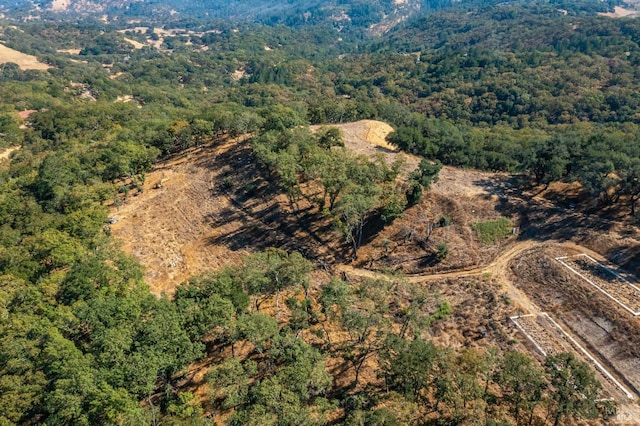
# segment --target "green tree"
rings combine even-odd
[[[522,353],[509,351],[505,354],[500,366],[494,375],[495,382],[500,385],[504,400],[505,400],[509,406],[517,423],[522,424],[526,420],[526,424],[532,424],[534,417],[534,409],[543,402],[544,393],[547,387],[545,379],[544,373],[540,368],[536,366],[533,360]],[[524,419],[522,415],[527,415]]]
[[[640,200],[640,158],[629,158],[622,167],[617,167],[617,172],[620,177],[620,185],[619,192],[627,197],[627,201],[632,217],[636,215],[637,202]]]
[[[261,297],[275,295],[275,305],[279,307],[279,295],[282,290],[299,285],[307,291],[309,283],[309,275],[313,268],[311,263],[298,252],[289,253],[279,249],[271,248],[264,251],[248,256],[244,259],[244,268],[242,274],[242,279],[250,295],[255,296],[255,309],[259,309]]]
[[[201,118],[194,118],[190,123],[191,130],[195,145],[200,146],[204,144],[208,140],[212,137],[214,128],[214,126],[211,122]]]
[[[311,163],[306,172],[313,178],[318,178],[323,188],[323,193],[319,198],[319,207],[322,211],[325,206],[327,198],[329,202],[329,211],[333,210],[338,198],[348,185],[350,181],[348,173],[351,157],[346,150],[340,149],[334,149],[326,151],[319,152],[314,155]]]
[[[348,172],[350,183],[336,203],[333,213],[338,227],[345,236],[347,243],[351,244],[353,251],[353,256],[357,258],[357,254],[362,241],[364,227],[373,209],[378,206],[381,189],[377,184],[382,181],[381,169],[376,165],[363,158],[357,158],[351,164]]]
[[[420,401],[424,403],[429,403],[429,395],[434,379],[434,375],[436,371],[434,367],[438,357],[439,349],[431,343],[419,339],[408,341],[394,335],[390,335],[380,355],[381,370],[388,388],[399,392],[411,401]]]
[[[263,120],[257,113],[250,111],[244,111],[238,114],[233,115],[229,124],[229,133],[234,137],[238,137],[240,136],[245,137],[249,134],[258,131],[263,124]]]
[[[265,131],[273,130],[280,131],[307,124],[304,118],[294,109],[280,105],[275,105],[263,111],[264,122],[261,128]]]
[[[423,159],[419,164],[418,168],[411,174],[410,179],[417,181],[425,190],[429,190],[431,188],[431,184],[438,182],[438,175],[442,168],[442,164],[438,161],[433,162]]]
[[[226,359],[220,364],[216,365],[207,375],[207,381],[212,387],[212,396],[215,401],[219,401],[221,409],[228,409],[240,406],[246,402],[249,390],[249,380],[257,374],[257,365],[254,361],[248,360],[242,363],[237,357],[231,357]]]
[[[183,319],[185,327],[194,342],[208,335],[216,339],[224,339],[234,333],[233,329],[235,321],[235,315],[246,310],[249,303],[249,297],[244,293],[241,280],[237,277],[235,272],[230,270],[224,270],[219,273],[194,277],[178,286],[174,295],[174,302]]]
[[[387,316],[390,300],[389,295],[394,284],[386,280],[368,280],[355,287],[350,288],[338,280],[333,280],[323,288],[320,302],[327,317],[337,322],[342,329],[348,334],[349,338],[338,348],[344,360],[352,366],[355,373],[354,384],[358,383],[360,373],[366,361],[378,353],[391,329],[391,323]]]
[[[322,127],[316,132],[316,137],[318,146],[325,150],[329,150],[333,147],[344,147],[344,142],[341,135],[340,130],[336,127]]]
[[[274,368],[265,372],[262,378],[254,383],[243,405],[237,408],[230,424],[263,424],[286,425],[318,425],[326,423],[325,412],[329,405],[323,395],[327,392],[332,380],[324,365],[324,359],[318,350],[291,335],[285,335],[277,338],[266,354],[268,361]]]
[[[199,418],[203,413],[203,409],[199,401],[199,397],[191,392],[179,392],[176,399],[170,402],[167,408],[167,412],[171,415],[181,418]]]
[[[556,138],[551,140],[534,141],[533,146],[524,151],[521,163],[523,168],[533,174],[536,185],[543,184],[547,186],[552,182],[561,180],[566,175],[570,160],[567,148],[562,139]]]
[[[551,387],[550,398],[553,403],[554,419],[554,426],[558,426],[564,417],[574,418],[596,418],[600,414],[596,403],[601,387],[589,365],[576,359],[572,353],[562,353],[557,355],[548,356],[545,362],[545,370],[550,381]]]
[[[271,343],[279,331],[277,320],[268,315],[260,312],[251,312],[253,313],[243,315],[238,318],[237,330],[239,339],[247,340],[253,344],[257,352],[262,353]]]

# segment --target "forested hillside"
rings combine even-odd
[[[597,423],[615,417],[618,397],[578,352],[555,351],[539,356],[509,321],[529,308],[504,282],[521,268],[537,279],[526,260],[508,267],[493,259],[520,235],[542,241],[556,231],[534,222],[546,212],[581,227],[565,211],[571,204],[586,216],[583,232],[623,229],[632,240],[640,217],[640,19],[597,16],[615,3],[586,0],[515,2],[280,2],[102,2],[102,10],[120,18],[107,23],[63,18],[40,1],[43,20],[20,21],[33,11],[28,3],[6,2],[0,32],[2,45],[37,58],[48,69],[27,69],[0,57],[0,144],[10,158],[0,161],[0,424],[190,424],[356,425],[375,424],[569,424],[576,419]],[[218,232],[209,242],[226,248],[227,266],[192,275],[166,295],[151,294],[135,252],[126,254],[113,234],[121,207],[170,184],[170,166],[177,163],[194,176],[205,168],[215,177],[203,184],[214,207],[227,206],[201,221]],[[509,192],[494,182],[480,182],[494,192],[460,205],[460,194],[431,194],[444,166],[484,170],[509,181]],[[395,128],[377,156],[351,150],[336,125],[363,119],[386,121]],[[583,302],[598,304],[599,324],[622,349],[617,359],[638,359],[636,324],[623,309],[608,311],[599,296]],[[559,288],[575,288],[576,278],[541,256],[531,268]],[[410,252],[425,252],[411,272],[452,274],[445,277],[404,277],[400,272],[408,256],[393,258],[406,241]],[[525,205],[552,186],[572,185],[571,200],[560,191],[533,209]],[[633,270],[635,245],[613,251]],[[456,239],[479,250],[463,259],[452,247]],[[160,25],[161,10],[179,12],[170,25]],[[387,20],[393,23],[375,36],[364,30]],[[558,299],[543,294],[540,299],[560,312]],[[475,212],[488,202],[495,204],[485,216]],[[407,160],[393,150],[396,146],[412,156]],[[152,172],[161,177],[152,186],[147,179]],[[508,202],[522,193],[523,205]],[[86,13],[73,1],[70,11]],[[226,232],[231,221],[242,225]],[[161,259],[168,270],[177,265]],[[544,246],[556,258],[563,254]]]
[[[319,24],[332,25],[341,29],[353,30],[382,27],[385,31],[412,16],[449,9],[466,10],[501,4],[497,0],[407,0],[403,1],[381,0],[364,1],[360,0],[334,0],[330,1],[300,0],[281,2],[270,0],[234,0],[230,1],[210,0],[187,0],[183,1],[169,0],[106,0],[101,2],[82,0],[17,0],[0,4],[0,10],[7,10],[10,17],[23,18],[36,16],[40,19],[57,20],[64,17],[71,18],[79,16],[103,19],[118,23],[133,19],[139,19],[164,25],[179,22],[197,21],[201,23],[211,19],[221,19],[245,22],[257,22],[269,25],[284,25],[298,27],[306,27]],[[580,13],[591,13],[610,10],[614,5],[620,4],[620,0],[582,0],[578,2],[551,2],[553,6]]]

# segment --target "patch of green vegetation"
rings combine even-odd
[[[444,318],[452,313],[452,309],[450,304],[446,301],[444,301],[438,306],[438,310],[431,316],[431,320],[435,320],[444,319]]]
[[[452,224],[452,220],[450,216],[444,215],[439,219],[438,223],[439,227],[446,227],[451,225]]]
[[[439,243],[437,247],[437,258],[441,261],[445,259],[449,253],[449,249],[446,243]]]
[[[512,231],[512,225],[510,220],[505,217],[500,217],[499,219],[492,221],[476,222],[472,224],[472,229],[477,233],[479,241],[483,244],[491,244],[510,235]]]

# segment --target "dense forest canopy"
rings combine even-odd
[[[546,185],[557,181],[578,182],[596,206],[616,205],[636,217],[640,188],[640,21],[596,16],[617,3],[597,1],[470,2],[434,1],[408,2],[414,16],[380,37],[363,30],[398,12],[392,1],[264,2],[102,2],[120,21],[71,23],[48,11],[44,21],[20,22],[7,15],[0,32],[2,43],[52,66],[46,70],[26,70],[11,62],[0,66],[0,146],[20,147],[0,172],[0,424],[160,424],[207,424],[199,396],[181,386],[188,365],[208,358],[209,405],[230,424],[328,424],[403,424],[402,407],[407,405],[435,424],[461,424],[476,419],[487,424],[516,424],[611,414],[612,407],[597,398],[599,386],[589,368],[568,354],[552,355],[543,366],[517,351],[442,348],[428,341],[430,327],[452,313],[448,303],[400,279],[349,283],[335,277],[311,294],[309,283],[316,266],[299,253],[270,249],[245,256],[242,265],[194,277],[179,286],[173,298],[151,296],[140,265],[122,252],[109,233],[108,210],[142,187],[148,170],[160,158],[206,144],[218,144],[230,138],[250,139],[251,159],[277,192],[286,194],[294,212],[308,185],[318,185],[323,195],[311,201],[331,219],[355,257],[367,225],[377,219],[390,223],[418,201],[436,179],[441,164],[520,173],[525,185]],[[400,180],[401,167],[349,153],[330,127],[311,134],[306,125],[343,123],[366,118],[384,120],[396,128],[388,140],[425,160]],[[360,368],[372,357],[380,364],[379,387],[361,389]],[[327,360],[339,358],[353,375],[353,384],[336,387]],[[178,10],[178,17],[166,29],[147,16],[161,8]],[[23,18],[35,3],[46,10],[49,2],[14,2],[3,4]],[[343,11],[349,18],[351,28],[334,20]],[[326,328],[346,337],[333,343]],[[235,354],[225,359],[212,355],[226,351]],[[233,16],[250,21],[218,20]]]

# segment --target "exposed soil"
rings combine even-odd
[[[110,226],[112,235],[123,243],[123,249],[134,256],[146,269],[146,280],[155,294],[172,294],[179,283],[196,274],[239,262],[244,252],[274,247],[299,251],[319,265],[331,264],[348,256],[348,248],[334,231],[332,221],[320,213],[316,207],[303,198],[298,209],[294,209],[276,187],[262,179],[251,157],[249,142],[244,140],[225,140],[212,143],[169,158],[158,164],[148,173],[142,192],[130,194],[121,206],[112,208],[111,214],[118,222]],[[392,128],[383,122],[363,121],[339,126],[349,149],[368,155],[380,152],[391,162],[398,153],[383,141]],[[417,166],[417,157],[411,157],[406,164]],[[306,186],[306,193],[311,193],[316,189]]]
[[[197,164],[197,154],[191,153],[159,163],[147,176],[142,192],[129,197],[122,205],[113,209],[111,214],[118,222],[110,226],[112,235],[123,242],[123,248],[146,267],[146,280],[155,294],[172,294],[177,284],[206,269],[218,269],[226,264],[240,261],[238,252],[206,243],[218,235],[236,232],[242,226],[231,220],[214,229],[210,224],[211,218],[216,217],[229,205],[229,199],[214,192],[218,177],[216,171]],[[207,155],[215,158],[219,150],[215,148],[205,148]]]
[[[634,393],[640,396],[640,352],[637,347],[640,342],[640,322],[621,307],[559,263],[554,257],[570,255],[585,251],[592,257],[599,261],[605,261],[602,257],[581,247],[566,245],[547,245],[542,247],[523,252],[513,260],[510,267],[516,278],[516,285],[535,303],[549,313],[566,329],[620,381]],[[640,419],[635,417],[636,423]]]
[[[154,294],[173,294],[177,285],[190,277],[209,270],[217,270],[229,264],[237,264],[246,252],[274,247],[300,252],[320,265],[335,262],[335,256],[343,257],[345,251],[341,239],[336,237],[330,219],[323,216],[316,207],[304,199],[300,201],[298,209],[293,209],[285,196],[280,194],[274,186],[265,181],[252,160],[249,143],[242,140],[228,140],[188,151],[159,163],[148,173],[142,192],[130,195],[121,206],[112,208],[111,215],[118,222],[110,226],[112,235],[122,242],[124,250],[134,256],[146,269],[146,280]]]
[[[81,49],[77,48],[75,49],[57,49],[56,51],[59,53],[66,53],[72,55],[79,55],[81,51]]]
[[[70,0],[52,0],[50,7],[50,10],[57,11],[63,11],[67,10],[70,5]]]
[[[357,154],[362,154],[371,157],[381,155],[389,165],[400,155],[406,162],[404,171],[407,173],[416,169],[421,159],[414,155],[403,153],[395,146],[386,141],[386,136],[394,130],[391,126],[383,122],[372,120],[362,120],[357,122],[333,125],[327,126],[339,128],[346,148]],[[310,127],[311,131],[316,131],[323,126],[314,125]]]
[[[130,44],[136,49],[141,49],[146,46],[145,45],[135,40],[128,38],[124,38],[125,41]]]

